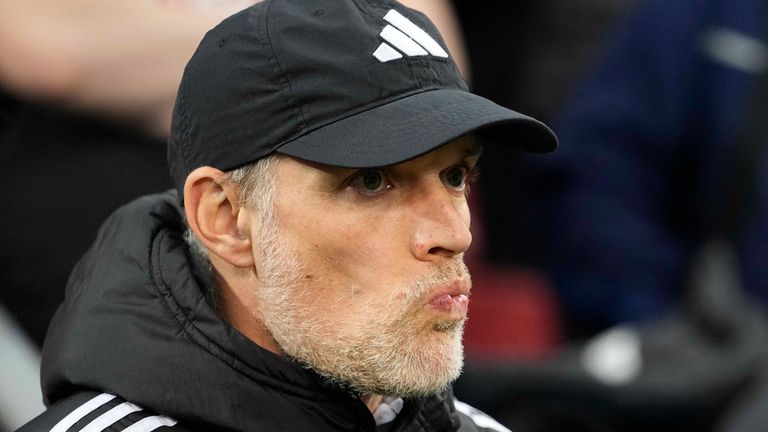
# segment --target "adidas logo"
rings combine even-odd
[[[384,16],[384,20],[390,24],[385,26],[380,35],[386,42],[381,43],[372,55],[382,63],[402,58],[404,55],[409,57],[416,56],[423,56],[430,55],[443,58],[448,58],[448,53],[430,35],[396,10],[392,9]]]
[[[160,415],[154,415],[147,413],[140,407],[110,394],[102,393],[90,399],[77,407],[51,428],[49,432],[66,432],[70,431],[89,432],[100,432],[111,431],[121,427],[122,432],[151,432],[161,427],[171,427],[177,424],[176,420]],[[87,417],[92,418],[90,422],[72,428]]]

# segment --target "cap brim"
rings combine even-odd
[[[541,153],[552,151],[557,147],[557,139],[554,133],[540,121],[500,106],[487,99],[465,91],[446,89],[437,89],[411,95],[347,117],[316,129],[278,148],[278,152],[306,160],[335,166],[360,168],[392,165],[417,157],[470,132],[477,132],[482,138],[492,142],[530,152]]]

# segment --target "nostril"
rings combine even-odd
[[[452,251],[442,247],[434,247],[430,249],[429,248],[428,254],[433,255],[439,255],[452,254]]]
[[[428,242],[416,242],[413,246],[413,251],[415,255],[420,259],[424,260],[428,260],[436,254],[440,254],[442,252],[443,248],[439,246],[434,246]]]

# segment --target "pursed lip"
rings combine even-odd
[[[447,284],[439,286],[431,295],[425,307],[439,313],[449,315],[455,319],[463,319],[466,315],[471,287],[469,281],[460,280],[456,280]]]

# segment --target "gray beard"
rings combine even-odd
[[[444,389],[459,376],[463,365],[463,351],[462,338],[464,321],[439,322],[423,320],[420,313],[425,296],[435,284],[445,283],[458,277],[469,279],[468,271],[460,255],[446,268],[437,269],[431,274],[392,290],[387,306],[374,308],[372,304],[360,304],[357,312],[329,311],[318,306],[313,300],[314,293],[303,279],[305,272],[296,253],[279,242],[280,234],[274,223],[264,224],[260,237],[264,267],[261,276],[262,286],[257,293],[260,316],[265,327],[285,353],[319,374],[360,394],[377,394],[401,397],[416,397],[434,394]],[[396,301],[399,294],[406,299]]]

